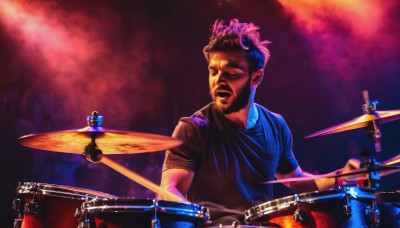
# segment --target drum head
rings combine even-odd
[[[85,223],[95,224],[96,226],[125,227],[151,227],[152,222],[155,220],[159,222],[162,227],[168,226],[177,227],[183,226],[187,227],[196,227],[200,224],[204,223],[209,217],[208,209],[195,204],[183,202],[175,202],[153,199],[129,198],[115,198],[111,199],[95,199],[83,203],[78,213],[81,221]]]
[[[33,194],[45,196],[53,196],[57,197],[74,199],[81,200],[97,198],[116,198],[116,196],[101,192],[87,189],[67,186],[43,183],[27,182],[19,183],[19,186],[17,188],[17,193],[24,195],[29,195]]]

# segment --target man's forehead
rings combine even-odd
[[[217,65],[225,67],[232,67],[237,68],[237,67],[241,68],[247,66],[247,62],[245,58],[245,54],[243,52],[235,51],[231,51],[227,52],[214,52],[210,54],[210,62],[209,66],[217,66]]]

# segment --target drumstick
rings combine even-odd
[[[129,178],[139,184],[162,196],[163,196],[164,199],[174,201],[180,202],[185,200],[178,196],[162,188],[141,176],[130,170],[121,165],[114,161],[103,155],[101,159],[101,162],[106,165],[113,169]]]
[[[313,180],[323,178],[332,178],[332,174],[326,174],[322,175],[316,175],[312,176],[298,177],[282,179],[278,180],[274,180],[263,182],[262,184],[282,183],[290,182],[303,181]]]
[[[390,159],[385,161],[386,162],[382,162],[382,164],[387,165],[391,165],[400,163],[400,155],[398,155]]]

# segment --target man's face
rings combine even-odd
[[[245,53],[237,51],[230,51],[226,52],[217,52],[211,53],[208,69],[209,69],[209,87],[211,96],[217,110],[225,114],[236,112],[243,108],[248,104],[251,90],[251,79],[249,73],[249,67],[248,63],[245,59]]]

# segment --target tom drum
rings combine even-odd
[[[14,227],[30,228],[49,227],[65,228],[76,227],[79,225],[78,221],[74,216],[76,211],[85,200],[112,198],[116,198],[116,196],[101,192],[80,188],[42,183],[25,182],[23,183],[19,183],[17,189],[17,195],[13,203],[13,208],[17,211],[18,215],[14,222]]]

